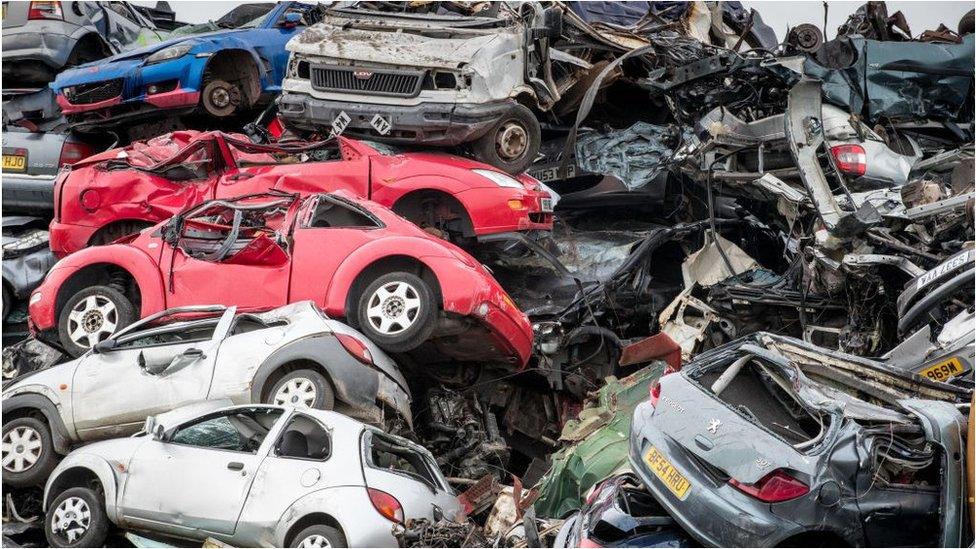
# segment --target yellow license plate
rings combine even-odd
[[[25,171],[26,167],[26,157],[18,155],[2,155],[2,170],[7,171]]]
[[[959,358],[954,357],[929,367],[921,371],[920,375],[924,376],[936,381],[944,381],[963,373],[964,369]]]
[[[655,474],[668,488],[673,494],[681,500],[685,498],[691,487],[690,482],[678,472],[674,466],[655,448],[651,447],[644,458],[648,466]]]

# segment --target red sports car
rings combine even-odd
[[[30,328],[39,338],[58,343],[75,357],[138,318],[173,307],[206,304],[233,305],[243,309],[263,309],[311,299],[332,317],[345,318],[381,347],[392,352],[407,352],[424,344],[424,362],[454,359],[523,367],[529,358],[533,336],[530,322],[484,267],[457,246],[430,234],[378,204],[357,198],[345,191],[304,195],[274,191],[226,199],[211,200],[187,209],[167,221],[108,245],[83,249],[59,261],[29,299]]]
[[[341,137],[321,142],[268,145],[253,144],[242,135],[217,132],[179,131],[88,157],[60,174],[55,185],[55,216],[50,229],[51,249],[61,257],[90,245],[104,244],[168,218],[185,208],[207,200],[277,190],[307,194],[343,189],[388,207],[421,226],[437,229],[453,241],[511,231],[552,230],[552,197],[540,183],[527,174],[515,178],[488,165],[447,154],[419,152],[398,153],[384,146]]]

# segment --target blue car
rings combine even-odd
[[[320,18],[318,5],[295,2],[283,2],[274,5],[267,13],[235,28],[182,37],[79,66],[60,73],[51,85],[57,96],[57,101],[72,127],[81,131],[132,123],[133,119],[157,118],[199,112],[220,120],[268,103],[278,94],[287,67],[288,55],[285,46],[287,41]]]

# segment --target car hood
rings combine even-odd
[[[53,390],[62,384],[66,384],[70,385],[72,381],[72,375],[78,363],[82,358],[81,358],[39,370],[35,370],[13,379],[8,384],[3,387],[3,398],[7,398],[15,394],[21,389],[32,386],[41,386],[49,388]]]

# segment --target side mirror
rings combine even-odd
[[[165,426],[161,425],[156,425],[152,433],[153,440],[162,441],[164,440],[165,430]]]
[[[285,14],[279,26],[283,28],[293,28],[299,25],[302,17],[301,13],[296,12],[292,11]]]
[[[111,338],[99,342],[94,345],[92,349],[93,353],[97,354],[111,351],[115,348],[117,344],[116,340]]]
[[[148,416],[145,421],[143,431],[150,435],[153,440],[162,440],[165,432],[165,428],[162,424],[158,424],[155,416]]]

